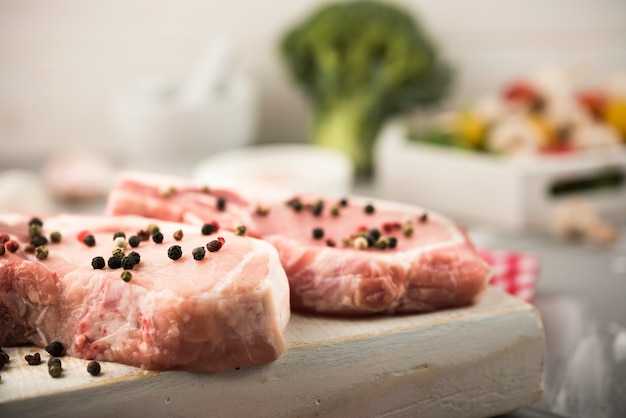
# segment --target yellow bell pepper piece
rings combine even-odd
[[[487,123],[474,112],[467,110],[461,112],[456,120],[455,126],[455,130],[460,137],[465,141],[470,148],[479,148],[483,145],[485,138],[487,126]]]
[[[623,140],[626,141],[626,100],[622,98],[610,98],[608,101],[604,110],[604,118],[606,122],[611,125],[618,130],[621,135]]]
[[[530,122],[535,126],[540,133],[541,137],[541,147],[546,147],[553,144],[556,140],[554,130],[550,123],[544,117],[537,115],[530,115],[529,118]]]

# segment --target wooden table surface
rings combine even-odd
[[[6,348],[12,359],[0,373],[0,417],[96,416],[113,417],[141,415],[186,417],[203,416],[306,416],[369,417],[406,416],[435,417],[492,416],[532,404],[542,395],[545,354],[543,327],[535,308],[491,287],[475,306],[426,314],[364,318],[327,318],[294,314],[286,330],[287,350],[278,360],[270,364],[204,375],[180,371],[152,372],[118,364],[102,362],[102,374],[96,378],[86,372],[87,361],[68,357],[63,358],[63,376],[55,379],[48,375],[46,363],[49,356],[44,350],[33,347]],[[42,365],[28,366],[23,355],[39,351],[42,355]]]

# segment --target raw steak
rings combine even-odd
[[[491,274],[489,267],[478,255],[462,229],[445,217],[418,207],[371,199],[352,197],[344,202],[330,197],[281,195],[274,192],[255,191],[246,193],[233,193],[238,199],[233,211],[230,225],[238,223],[274,245],[289,279],[292,309],[333,314],[356,314],[410,312],[424,312],[472,304],[485,288]],[[108,210],[115,214],[132,213],[166,218],[169,212],[183,213],[182,220],[205,220],[224,215],[211,204],[203,204],[199,197],[199,186],[166,177],[145,177],[137,172],[121,176],[109,197]],[[166,209],[162,215],[157,209],[148,211],[142,203],[145,195],[154,200],[153,207]],[[173,193],[157,196],[152,191],[165,186]]]
[[[202,372],[214,372],[229,368],[265,363],[275,360],[284,350],[283,331],[290,316],[288,282],[274,248],[266,242],[221,230],[211,235],[203,235],[198,227],[132,216],[117,217],[60,215],[43,219],[43,235],[47,236],[53,231],[60,231],[63,237],[60,243],[48,243],[49,256],[43,260],[27,249],[29,218],[22,215],[0,214],[0,234],[5,233],[21,245],[16,252],[7,251],[0,258],[0,345],[32,343],[41,347],[53,341],[60,341],[70,355],[83,358],[113,361],[150,369],[166,369],[177,368]],[[108,260],[115,246],[113,233],[123,231],[128,239],[139,230],[146,230],[149,224],[157,224],[163,236],[162,244],[149,239],[141,242],[136,248],[126,247],[127,256],[133,251],[140,254],[140,262],[130,269],[133,278],[126,283],[121,277],[122,268],[94,269],[91,264],[94,257],[101,256]],[[206,252],[204,259],[195,261],[191,251],[216,239],[218,235],[226,241],[218,251]],[[168,258],[168,249],[175,244],[181,247],[183,256],[176,260]],[[77,239],[88,230],[95,238],[95,245],[90,247]],[[179,242],[173,238],[173,232],[180,229],[185,233]]]

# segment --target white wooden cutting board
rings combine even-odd
[[[407,416],[432,417],[471,417],[492,416],[532,404],[543,393],[544,341],[541,320],[533,307],[491,287],[476,306],[427,314],[363,319],[339,319],[294,315],[286,330],[287,352],[272,364],[205,375],[177,371],[151,372],[111,363],[102,363],[102,375],[94,377],[86,372],[86,361],[63,357],[63,376],[56,379],[49,377],[45,363],[49,356],[45,351],[31,347],[7,348],[12,360],[0,373],[0,417],[123,417],[127,416],[218,417],[279,417],[283,416],[368,417]],[[22,357],[37,350],[44,355],[41,366],[28,366]]]

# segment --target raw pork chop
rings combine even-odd
[[[232,193],[239,198],[237,207],[232,219],[274,245],[289,279],[292,309],[334,314],[356,314],[410,312],[423,312],[472,304],[486,286],[491,274],[489,267],[478,255],[462,229],[445,217],[418,207],[371,199],[353,197],[343,202],[329,197],[278,195],[274,192],[254,191],[246,201],[239,193]],[[154,206],[168,208],[166,212],[184,213],[187,220],[201,219],[208,220],[223,214],[210,204],[204,204],[198,199],[200,187],[165,177],[148,177],[135,173],[121,176],[109,197],[108,210],[115,214],[133,213],[143,215],[148,214],[141,202],[146,194],[155,201]],[[151,191],[171,184],[178,185],[168,189],[174,193],[155,197]],[[163,216],[151,210],[150,216]]]
[[[134,214],[171,221],[201,225],[207,222],[217,222],[219,226],[232,231],[236,226],[244,224],[249,226],[248,234],[252,236],[259,236],[258,231],[254,229],[254,223],[251,218],[253,211],[252,203],[232,190],[210,188],[206,186],[199,187],[184,179],[147,173],[133,172],[120,176],[114,188],[109,193],[107,212],[112,215],[123,214]]]
[[[70,355],[83,358],[113,361],[150,369],[166,369],[177,368],[202,372],[214,372],[229,368],[265,363],[275,360],[284,350],[283,331],[290,316],[288,282],[274,248],[266,242],[224,231],[211,235],[203,235],[198,227],[132,216],[112,217],[60,215],[43,219],[43,235],[47,236],[53,231],[61,231],[62,242],[46,244],[50,254],[43,260],[27,249],[29,218],[22,215],[0,214],[0,232],[19,242],[19,249],[13,253],[9,251],[11,244],[5,243],[5,253],[0,256],[0,345],[32,343],[41,347],[53,341],[60,341]],[[162,244],[149,239],[141,242],[136,248],[126,247],[127,257],[133,250],[140,255],[140,262],[131,268],[132,279],[126,283],[121,277],[122,268],[95,269],[91,264],[94,257],[101,256],[108,261],[116,244],[112,238],[116,231],[125,232],[128,241],[138,230],[146,230],[149,224],[157,224],[163,236]],[[226,241],[218,251],[207,252],[202,260],[194,260],[192,250],[218,238],[218,234]],[[168,258],[168,249],[175,244],[181,247],[183,256],[176,260]],[[95,237],[95,245],[91,247],[78,240],[87,230]],[[180,229],[185,233],[180,241],[173,239],[173,232]]]
[[[296,309],[327,313],[355,314],[360,313],[424,312],[472,304],[488,282],[491,272],[487,265],[478,255],[462,230],[446,218],[419,208],[371,199],[352,197],[343,206],[335,199],[297,197],[306,209],[324,202],[321,214],[315,215],[310,208],[296,212],[290,204],[273,204],[267,216],[257,216],[262,236],[276,247],[289,279],[292,305]]]

